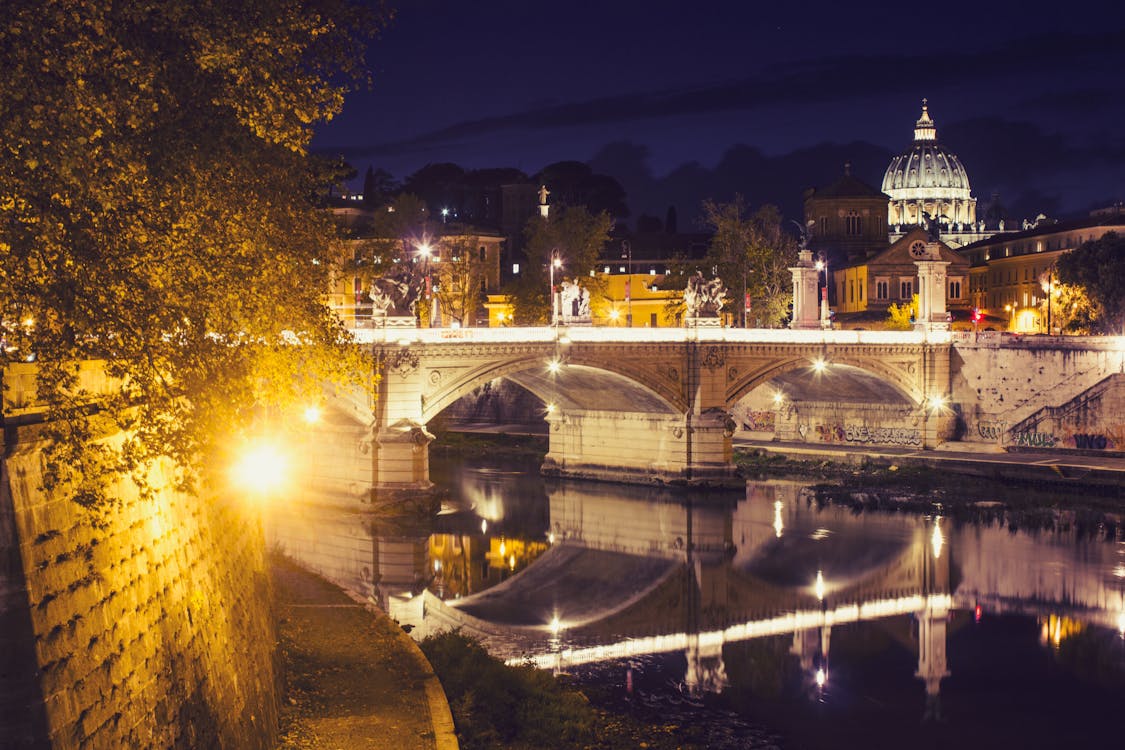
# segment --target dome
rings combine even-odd
[[[966,200],[970,198],[970,185],[966,171],[956,155],[948,151],[937,142],[935,125],[928,112],[927,101],[923,100],[921,117],[916,122],[913,145],[905,152],[893,158],[885,173],[881,190],[890,196],[892,200]]]

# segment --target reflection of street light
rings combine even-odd
[[[550,279],[551,324],[557,327],[558,319],[558,313],[555,289],[554,277],[556,268],[561,268],[562,264],[558,248],[552,250],[549,267]]]

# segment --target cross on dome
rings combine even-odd
[[[922,112],[920,117],[916,122],[916,127],[914,133],[914,137],[915,141],[932,141],[936,140],[936,127],[928,112],[928,100],[923,97],[922,104]]]

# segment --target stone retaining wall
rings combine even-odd
[[[8,432],[7,458],[0,465],[0,731],[2,748],[269,748],[276,745],[279,695],[270,589],[260,524],[247,508],[217,500],[201,500],[165,489],[154,502],[141,502],[131,486],[118,487],[119,507],[97,514],[65,500],[47,498],[39,489],[41,456],[35,445],[13,445],[14,430]]]

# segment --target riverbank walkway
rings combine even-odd
[[[1041,450],[1004,450],[998,446],[973,443],[944,443],[939,448],[924,450],[906,447],[853,446],[845,444],[801,443],[755,440],[736,437],[732,441],[735,448],[745,451],[758,450],[796,460],[827,460],[860,463],[867,459],[872,459],[947,469],[962,474],[1000,478],[1037,479],[1061,483],[1108,485],[1125,487],[1125,458],[1120,454],[1100,454]]]
[[[458,750],[452,719],[442,687],[417,645],[387,614],[279,555],[271,557],[271,570],[277,601],[280,657],[284,665],[286,695],[282,713],[281,750],[315,748],[322,750]]]

